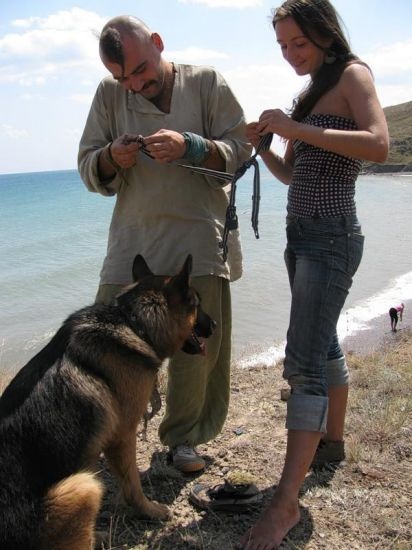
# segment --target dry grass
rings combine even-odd
[[[301,495],[302,522],[291,531],[282,545],[283,549],[339,550],[374,549],[406,550],[412,548],[411,515],[412,492],[412,405],[410,393],[412,385],[412,332],[405,330],[398,334],[394,345],[367,357],[352,355],[348,357],[352,378],[346,432],[347,460],[339,469],[308,474]],[[147,444],[138,437],[137,461],[141,470],[145,471],[144,488],[148,495],[169,505],[173,514],[171,521],[161,524],[128,518],[121,507],[116,505],[115,486],[103,463],[102,476],[108,488],[98,523],[99,527],[110,534],[105,549],[162,550],[194,549],[203,550],[232,550],[246,529],[259,517],[262,505],[246,514],[210,513],[195,510],[187,501],[191,486],[198,482],[216,484],[233,471],[249,472],[263,493],[263,506],[269,500],[282,467],[285,447],[285,403],[280,400],[280,390],[284,385],[279,368],[234,369],[233,373],[230,413],[222,433],[210,444],[201,446],[199,450],[207,456],[207,470],[198,478],[186,477],[176,472],[168,465],[165,450],[158,441],[157,432],[160,416],[156,416],[149,425]]]
[[[395,346],[362,358],[351,356],[349,360],[352,374],[351,394],[347,420],[347,464],[338,470],[325,488],[319,486],[303,499],[316,521],[316,536],[323,534],[324,544],[316,544],[315,548],[389,548],[404,549],[412,547],[412,537],[410,515],[412,499],[412,402],[410,392],[412,385],[412,347],[411,332],[399,337]],[[317,513],[315,503],[320,500],[322,504],[322,514]]]
[[[410,393],[412,378],[412,332],[404,332],[402,336],[398,335],[396,344],[366,357],[350,355],[348,359],[352,376],[350,399],[348,411],[346,441],[348,459],[339,469],[309,474],[302,490],[301,501],[302,521],[282,544],[283,549],[384,549],[404,550],[412,548],[410,513],[412,500],[412,405]],[[279,399],[280,389],[284,386],[279,369],[260,368],[244,370],[235,369],[232,378],[232,397],[230,413],[223,432],[215,441],[200,449],[209,456],[208,469],[199,479],[187,478],[174,473],[170,479],[172,470],[166,463],[164,451],[157,440],[158,417],[149,430],[149,450],[138,451],[138,461],[143,467],[152,456],[146,479],[146,490],[154,497],[169,503],[174,514],[172,521],[161,526],[129,520],[127,538],[120,528],[107,548],[144,549],[233,549],[243,533],[257,518],[261,511],[261,505],[247,515],[198,512],[186,503],[190,487],[196,482],[218,483],[233,470],[243,470],[253,475],[264,496],[264,503],[269,500],[282,467],[285,447],[285,404]],[[153,445],[157,450],[152,457]],[[236,435],[239,427],[243,433]]]

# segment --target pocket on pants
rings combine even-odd
[[[348,237],[348,267],[351,277],[355,274],[360,264],[362,258],[364,246],[364,236],[359,233],[351,233]]]

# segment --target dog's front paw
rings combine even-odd
[[[155,501],[152,501],[146,498],[142,501],[134,502],[127,505],[125,511],[128,516],[132,517],[136,517],[140,519],[149,519],[166,520],[171,517],[171,513],[168,507]]]
[[[143,510],[144,515],[152,519],[165,520],[170,519],[171,515],[171,511],[167,506],[154,501],[150,501],[148,500]]]

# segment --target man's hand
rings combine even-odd
[[[154,134],[144,137],[145,148],[158,163],[167,163],[181,158],[185,155],[186,149],[185,139],[181,133],[170,130],[162,129]]]
[[[124,134],[112,142],[110,149],[111,156],[117,165],[125,169],[132,167],[136,164],[137,154],[141,146],[137,139],[138,135]]]

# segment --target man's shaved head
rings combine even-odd
[[[101,32],[99,42],[99,48],[101,57],[119,65],[124,69],[124,56],[122,42],[125,36],[134,36],[143,43],[150,40],[151,32],[145,23],[136,17],[127,15],[121,15],[113,18],[106,23]]]

